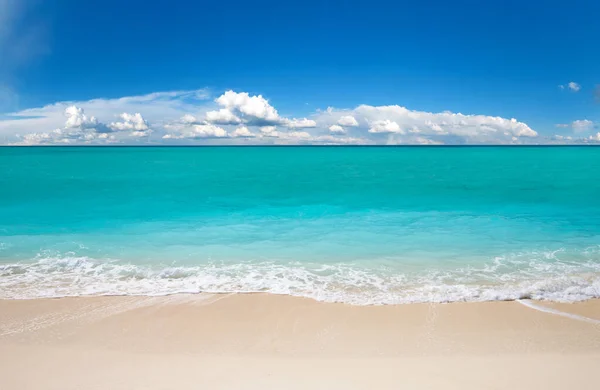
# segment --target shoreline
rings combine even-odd
[[[507,301],[525,299],[560,302],[576,302],[600,297],[600,266],[594,256],[600,255],[600,246],[581,252],[574,249],[574,253],[590,259],[563,263],[555,255],[556,251],[545,250],[534,256],[537,260],[531,260],[531,253],[508,255],[504,258],[471,266],[456,264],[440,267],[434,266],[429,271],[422,265],[409,265],[405,273],[390,269],[384,273],[381,264],[372,268],[350,264],[288,264],[269,261],[209,263],[194,266],[190,264],[132,263],[126,260],[103,260],[85,256],[54,256],[47,254],[33,260],[5,262],[0,265],[1,282],[0,299],[29,299],[86,296],[166,296],[176,294],[258,294],[262,293],[310,298],[323,302],[336,303],[340,302],[362,306],[425,303],[474,302]],[[539,257],[550,256],[553,260],[546,264]],[[518,271],[518,264],[525,268]]]
[[[201,291],[199,292],[176,292],[152,295],[150,294],[100,294],[78,295],[45,296],[33,297],[0,297],[0,302],[5,301],[26,301],[47,300],[70,299],[77,299],[84,298],[88,299],[105,298],[164,298],[180,296],[192,297],[217,296],[248,295],[283,297],[288,297],[294,299],[306,299],[317,303],[324,304],[343,305],[359,307],[382,306],[428,305],[433,304],[437,305],[458,304],[474,304],[501,302],[509,302],[528,301],[542,303],[572,305],[592,301],[600,301],[600,297],[591,297],[579,300],[571,301],[544,299],[538,299],[529,297],[488,300],[459,300],[437,301],[415,301],[392,303],[372,303],[358,304],[342,301],[330,301],[320,300],[311,296],[295,295],[284,293],[279,293],[255,291],[228,291],[224,292],[216,291]]]
[[[501,389],[564,388],[592,389],[597,386],[594,367],[600,366],[600,298],[572,304],[534,301],[538,307],[571,315],[566,317],[532,308],[514,301],[354,306],[341,303],[325,303],[306,298],[256,293],[242,294],[179,294],[158,297],[116,296],[45,298],[26,300],[0,300],[0,389],[71,389],[104,388],[116,389],[259,388],[342,388],[346,389],[387,388],[479,389],[488,387]],[[595,323],[578,320],[577,316],[592,319]]]
[[[428,301],[401,301],[393,303],[355,303],[348,301],[321,300],[312,296],[302,295],[295,295],[287,293],[282,293],[254,291],[237,291],[229,292],[211,291],[189,292],[182,291],[152,295],[153,294],[136,294],[118,293],[79,295],[44,296],[34,297],[0,297],[0,302],[7,301],[26,301],[49,300],[72,299],[121,298],[165,298],[181,296],[189,297],[222,296],[228,296],[237,295],[285,297],[295,299],[308,300],[316,303],[330,305],[344,305],[354,307],[377,307],[382,306],[386,307],[418,305],[438,305],[461,304],[477,304],[503,302],[531,302],[535,304],[543,304],[576,305],[592,301],[600,301],[600,297],[595,296],[571,301],[567,300],[555,300],[544,298],[535,298],[527,296],[522,298],[504,298],[480,300],[466,300]]]

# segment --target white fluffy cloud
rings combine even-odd
[[[243,126],[236,128],[234,132],[230,134],[232,137],[243,138],[252,138],[256,137],[256,134],[252,133],[246,126]]]
[[[308,128],[314,128],[318,125],[317,124],[314,120],[310,120],[306,118],[301,118],[303,119],[299,119],[283,120],[283,122],[287,127],[291,129]]]
[[[203,115],[210,108],[210,103],[207,104],[208,92],[205,88],[196,90],[157,92],[144,95],[122,97],[111,99],[94,99],[86,101],[72,101],[58,102],[41,107],[27,109],[17,112],[9,113],[0,119],[0,142],[7,143],[18,142],[24,135],[34,132],[45,132],[51,129],[62,128],[65,122],[64,117],[65,110],[71,106],[75,106],[85,111],[86,115],[91,112],[99,123],[110,123],[121,113],[126,112],[141,113],[146,121],[152,123],[154,129],[161,128],[166,124],[176,120],[185,114],[194,114]]]
[[[581,85],[576,82],[572,81],[564,85],[559,85],[559,87],[561,90],[568,89],[573,92],[579,92],[581,89]]]
[[[353,116],[349,115],[343,115],[337,122],[337,124],[341,126],[351,127],[355,127],[359,126],[358,122],[357,121]]]
[[[514,119],[509,119],[480,115],[466,115],[448,112],[436,113],[412,111],[400,106],[382,106],[376,107],[364,105],[358,107],[355,111],[368,119],[392,121],[401,126],[401,130],[406,130],[411,133],[434,135],[450,135],[475,138],[485,135],[494,134],[492,135],[502,134],[506,136],[529,137],[534,137],[538,134],[525,124]],[[387,124],[393,130],[397,127]]]
[[[394,121],[388,119],[383,120],[376,120],[371,123],[371,126],[368,131],[370,133],[394,133],[405,134],[405,131]]]
[[[342,126],[335,124],[333,125],[332,125],[328,128],[330,132],[335,133],[346,133],[345,129]]]
[[[185,126],[178,129],[177,133],[171,133],[167,134],[162,137],[164,139],[173,139],[177,140],[186,139],[195,139],[218,138],[223,138],[230,137],[226,130],[218,126],[210,124],[193,124],[195,125]]]
[[[88,118],[83,109],[79,107],[75,106],[70,106],[66,108],[64,113],[67,118],[65,125],[65,129],[78,129],[95,128],[98,124],[97,118],[93,116]]]
[[[234,114],[227,108],[225,108],[215,111],[210,111],[206,113],[206,119],[208,122],[225,125],[234,125],[239,124],[243,121]]]
[[[198,121],[196,117],[190,114],[186,114],[181,117],[181,122],[187,124],[191,124],[198,123]]]
[[[293,131],[285,134],[286,138],[295,139],[303,139],[305,140],[310,139],[313,137],[308,132],[300,131]]]
[[[7,120],[0,119],[0,141],[4,139],[8,143],[96,143],[119,142],[163,142],[172,143],[317,144],[504,144],[538,143],[547,141],[558,142],[557,137],[542,138],[526,124],[513,119],[482,115],[466,115],[459,113],[414,111],[398,105],[380,106],[361,105],[351,109],[330,108],[299,118],[283,117],[271,103],[261,95],[251,95],[246,92],[227,91],[210,101],[205,90],[161,92],[146,95],[113,99],[97,99],[74,105],[66,102],[10,114]],[[154,119],[145,120],[148,114]],[[39,128],[42,132],[31,132]],[[11,138],[19,134],[17,139]]]
[[[326,111],[320,112],[316,118],[317,122],[331,125],[338,124],[342,117],[352,116],[358,124],[365,122],[366,126],[358,126],[348,130],[350,135],[354,136],[371,134],[375,141],[379,143],[422,143],[417,137],[430,140],[434,142],[455,143],[518,143],[522,141],[522,137],[529,138],[534,138],[539,135],[526,124],[513,119],[481,115],[469,115],[447,112],[435,113],[420,111],[414,111],[397,105],[387,106],[379,106],[361,105],[352,110],[338,110],[330,108]]]
[[[115,137],[107,133],[85,132],[80,129],[75,130],[74,129],[56,129],[50,132],[30,133],[23,136],[21,141],[15,144],[27,145],[59,144],[86,144],[114,142]]]
[[[93,143],[100,140],[103,141],[114,140],[114,135],[112,138],[106,133],[111,130],[99,123],[94,116],[88,117],[82,108],[75,106],[69,106],[64,111],[64,115],[66,119],[63,127],[47,132],[36,132],[23,135],[18,143],[27,145],[46,144],[64,144]]]
[[[152,132],[147,123],[139,113],[134,114],[122,113],[119,117],[121,121],[110,123],[108,126],[98,121],[96,117],[92,116],[88,117],[85,113],[84,109],[73,105],[68,107],[63,111],[66,118],[64,126],[53,131],[28,133],[20,137],[18,144],[25,144],[29,145],[38,144],[78,144],[111,143],[122,141],[130,137],[133,139],[137,138],[146,137]],[[119,137],[115,136],[112,132],[120,132]]]
[[[298,119],[281,117],[276,109],[261,95],[252,96],[245,92],[236,92],[229,90],[224,93],[214,101],[223,108],[217,110],[206,112],[206,122],[224,125],[237,125],[242,123],[248,126],[275,126],[279,125],[284,126],[290,129],[314,128],[318,125],[315,121],[307,118]]]
[[[600,131],[599,133],[588,135],[590,136],[583,136],[575,137],[577,136],[559,135],[555,135],[549,138],[548,144],[553,144],[563,145],[567,144],[574,145],[593,144],[597,144],[600,143]]]
[[[569,82],[568,84],[568,88],[573,91],[576,92],[578,92],[581,88],[581,87],[578,83],[574,82]]]
[[[119,117],[122,121],[112,122],[107,126],[114,131],[131,131],[133,136],[137,137],[141,137],[149,135],[151,131],[149,128],[147,123],[144,119],[140,113],[131,114],[127,113],[122,113]]]
[[[217,104],[225,108],[219,110],[221,116],[228,116],[237,118],[242,117],[245,123],[267,125],[279,124],[281,120],[277,111],[262,95],[252,96],[245,92],[239,93],[229,90],[216,99]]]
[[[275,133],[277,129],[276,126],[264,126],[260,127],[260,132],[264,134],[271,134]]]

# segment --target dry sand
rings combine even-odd
[[[0,390],[54,389],[58,390],[79,389],[476,389],[600,389],[600,299],[571,305],[534,302],[536,307],[556,311],[552,313],[539,311],[518,302],[431,304],[362,307],[322,303],[300,298],[256,294],[248,295],[204,295],[160,297],[97,297],[0,301]]]

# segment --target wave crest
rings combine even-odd
[[[33,261],[0,265],[0,299],[20,299],[90,295],[164,295],[180,293],[245,293],[262,292],[306,297],[328,302],[342,302],[355,305],[471,301],[512,300],[526,298],[564,302],[571,302],[600,297],[600,267],[598,248],[589,248],[574,254],[563,250],[548,252],[530,252],[498,257],[483,265],[466,267],[405,270],[399,265],[368,267],[363,264],[318,264],[267,261],[263,262],[211,263],[195,266],[154,266],[129,264],[112,260],[98,260],[86,257],[68,256],[39,257]]]

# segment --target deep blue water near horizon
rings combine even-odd
[[[571,301],[600,297],[600,148],[584,147],[317,147],[82,147],[0,148],[0,298],[23,298],[101,294],[131,294],[156,295],[183,292],[268,292],[359,304],[385,304],[419,302],[471,301],[527,298]]]

